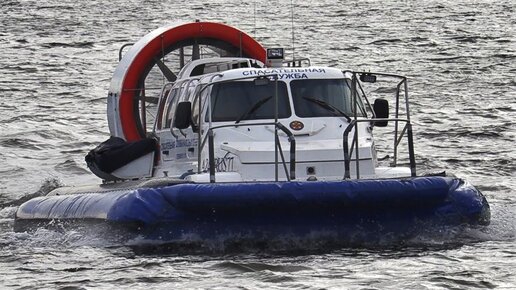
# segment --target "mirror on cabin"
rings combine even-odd
[[[373,107],[375,114],[376,118],[389,118],[389,108],[388,101],[384,99],[376,99],[373,105]],[[373,126],[382,127],[386,127],[388,123],[388,121],[375,121]]]
[[[175,117],[173,127],[180,129],[185,129],[189,127],[191,123],[191,103],[187,101],[183,102],[179,102],[176,108],[175,115]]]

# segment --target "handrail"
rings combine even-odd
[[[407,80],[406,76],[378,73],[370,73],[376,75],[398,78],[395,95],[396,105],[395,118],[376,118],[373,110],[373,118],[363,118],[358,115],[358,98],[365,98],[368,106],[372,109],[357,76],[363,72],[342,71],[352,73],[351,94],[354,105],[354,118],[349,123],[343,133],[344,171],[344,179],[350,178],[350,166],[353,150],[355,150],[356,174],[357,179],[360,179],[359,162],[360,164],[359,151],[358,124],[365,122],[371,123],[391,121],[395,124],[394,135],[394,157],[393,166],[397,163],[398,147],[406,133],[408,144],[411,176],[416,176],[416,171],[412,128],[409,115]],[[275,173],[275,180],[278,181],[278,164],[282,162],[287,180],[295,179],[296,143],[294,136],[291,131],[278,121],[277,107],[275,107],[275,117],[274,122],[266,122],[237,124],[231,123],[212,127],[211,112],[208,116],[209,126],[205,133],[200,128],[198,132],[198,174],[202,171],[201,161],[201,152],[206,149],[206,142],[208,142],[208,155],[210,182],[215,182],[216,161],[215,159],[214,130],[230,127],[251,126],[274,125]],[[203,94],[207,88],[215,84],[230,82],[261,77],[272,79],[276,82],[275,102],[278,98],[277,88],[278,74],[268,74],[257,76],[247,76],[228,79],[213,80],[222,74],[212,75],[208,83],[200,82],[196,83],[193,90],[194,102],[198,101],[198,121],[200,125],[204,109]],[[288,171],[278,135],[278,130],[282,130],[288,137],[290,144],[290,167]],[[406,118],[400,118],[400,97],[403,84],[405,103],[405,112],[401,112]],[[179,85],[179,97],[176,102],[190,89],[191,81],[183,88],[185,84]],[[354,136],[350,149],[348,137],[354,127]],[[207,101],[208,111],[211,111],[210,94],[204,101]],[[406,123],[400,132],[398,125],[399,121]],[[366,117],[365,106],[360,106],[361,111],[363,108]],[[281,156],[280,162],[278,158],[278,152]]]
[[[414,152],[413,141],[412,129],[410,121],[408,119],[392,118],[373,118],[369,119],[360,119],[352,120],[346,128],[343,133],[343,140],[344,162],[344,179],[350,179],[350,167],[352,151],[350,153],[348,141],[349,134],[353,128],[355,128],[354,132],[357,139],[356,141],[358,144],[358,131],[360,131],[356,129],[358,123],[363,122],[387,121],[402,122],[406,122],[406,125],[404,129],[399,138],[401,140],[406,127],[409,150],[409,158],[411,174],[412,178],[416,176],[416,169]],[[358,157],[354,159],[358,167],[359,161],[358,154],[355,154]],[[396,150],[398,143],[395,137],[395,146],[394,150]],[[360,178],[358,170],[357,172],[357,179]],[[357,145],[355,149],[357,153],[359,149]]]
[[[126,46],[127,47],[135,44],[133,43],[127,43],[123,45],[122,45],[120,49],[119,50],[119,62],[122,58],[123,56],[122,52],[123,54],[123,50]]]
[[[239,124],[228,124],[216,126],[209,128],[206,135],[203,140],[201,144],[201,150],[205,145],[206,141],[208,141],[209,170],[210,178],[210,183],[215,183],[215,169],[214,136],[213,130],[229,127],[254,126],[274,125],[278,129],[284,132],[287,136],[290,143],[290,171],[287,175],[287,180],[290,181],[296,178],[295,172],[296,158],[296,143],[295,138],[291,131],[279,122],[259,122],[261,123]],[[275,148],[279,147],[279,139],[275,133]],[[286,163],[283,157],[282,153],[282,163],[285,169],[286,167]],[[276,169],[278,165],[278,162],[275,162]],[[276,181],[278,181],[278,177],[276,175]]]
[[[414,154],[413,135],[410,118],[407,77],[402,75],[383,73],[358,71],[344,70],[344,74],[351,73],[351,95],[353,99],[354,107],[354,118],[343,133],[343,141],[345,164],[345,168],[344,179],[350,178],[350,172],[349,167],[351,160],[351,154],[355,149],[356,172],[357,178],[360,178],[358,135],[357,124],[360,122],[370,122],[374,125],[374,121],[394,121],[394,144],[393,161],[390,166],[396,166],[398,151],[398,147],[406,131],[407,134],[411,175],[416,176],[415,158]],[[382,76],[397,79],[395,95],[395,114],[394,118],[378,118],[373,110],[373,118],[369,119],[358,119],[357,98],[359,94],[359,89],[362,94],[361,97],[365,99],[370,109],[372,109],[368,99],[361,84],[358,80],[358,75],[369,74],[377,76]],[[400,98],[402,87],[403,86],[405,109],[404,115],[406,119],[400,118]],[[348,145],[348,136],[353,128],[355,128],[351,147],[351,151]],[[400,132],[398,122],[407,122]]]
[[[289,137],[289,142],[291,143],[290,154],[290,174],[286,174],[287,180],[295,179],[295,139],[290,131],[278,121],[278,111],[277,106],[278,94],[277,90],[278,80],[278,74],[266,74],[258,76],[247,76],[223,80],[213,81],[213,78],[197,92],[199,100],[199,112],[201,111],[201,95],[209,86],[213,86],[214,84],[230,82],[249,79],[264,78],[274,79],[275,85],[275,109],[274,116],[275,114],[274,122],[264,123],[240,124],[229,124],[212,127],[211,112],[211,98],[208,96],[209,126],[203,141],[198,143],[198,154],[200,158],[200,153],[205,145],[206,141],[209,141],[208,148],[210,175],[210,182],[215,182],[215,171],[214,148],[212,148],[214,140],[213,130],[225,127],[230,127],[266,125],[275,125],[274,135],[275,137],[274,143],[275,141],[275,180],[278,181],[278,150],[280,146],[277,130],[280,129]],[[286,167],[285,161],[282,152],[281,154],[282,162],[285,169]],[[198,168],[198,173],[201,173],[200,159],[199,157]],[[200,139],[200,130],[199,132],[199,141]],[[201,114],[199,114],[199,118],[201,118]]]
[[[276,122],[276,126],[281,130],[288,136],[288,140],[290,144],[290,178],[287,177],[289,181],[293,179],[295,179],[295,173],[296,153],[296,143],[295,138],[291,131],[282,124],[278,122]],[[279,140],[277,140],[277,144],[280,145]],[[275,139],[279,139],[277,134]],[[283,163],[285,166],[285,163],[283,159]]]

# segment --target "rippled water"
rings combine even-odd
[[[358,248],[333,250],[316,253],[266,252],[227,253],[184,255],[180,249],[171,253],[143,252],[100,236],[71,230],[59,231],[40,230],[33,234],[12,232],[13,216],[20,199],[42,194],[59,185],[97,183],[98,179],[88,172],[83,160],[85,153],[109,136],[105,114],[107,90],[121,44],[135,41],[153,29],[171,22],[201,20],[224,22],[250,33],[266,46],[285,46],[291,51],[291,12],[288,1],[190,1],[180,4],[176,1],[121,1],[3,0],[0,9],[0,46],[2,53],[0,64],[0,277],[0,288],[177,288],[265,288],[431,289],[516,288],[515,195],[516,70],[515,5],[513,1],[373,1],[337,4],[333,1],[311,1],[307,4],[295,3],[294,16],[296,55],[311,57],[313,63],[351,69],[400,73],[408,76],[415,133],[417,161],[420,169],[445,168],[478,186],[488,198],[492,209],[492,223],[488,228],[469,229],[416,238],[404,245],[387,245],[364,249]]]

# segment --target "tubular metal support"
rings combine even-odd
[[[147,131],[147,125],[146,110],[145,91],[145,87],[143,87],[143,88],[140,95],[140,103],[141,109],[140,107],[141,122],[143,126],[143,131],[146,135]]]
[[[208,140],[209,160],[209,169],[210,179],[210,183],[215,183],[215,162],[214,143],[214,135],[212,130],[208,130]]]
[[[123,55],[122,56],[123,50],[123,49],[134,44],[135,43],[127,43],[123,45],[122,46],[119,51],[119,62],[122,59]]]
[[[203,142],[200,142],[202,135],[202,130],[201,126],[202,122],[202,114],[203,110],[202,106],[203,102],[202,98],[202,94],[204,91],[208,86],[209,85],[199,84],[202,86],[197,92],[199,105],[198,106],[198,124],[199,128],[197,133],[198,135],[198,173],[201,173],[201,151],[205,144],[206,139],[205,138]],[[212,126],[211,105],[211,95],[208,95],[208,100],[209,123],[209,128],[210,130]],[[212,76],[211,76],[209,80],[209,83],[213,82],[213,81],[216,77],[220,77],[224,75],[221,74],[216,74]]]
[[[290,178],[290,176],[288,170],[286,166],[285,160],[282,148],[279,139],[278,135],[275,136],[277,146],[279,150],[279,152],[282,162],[283,167],[285,172],[285,176],[286,176],[288,181],[292,180]],[[277,164],[276,167],[277,169]],[[278,181],[277,179],[276,182]]]
[[[356,161],[357,159],[355,166],[357,179],[361,178],[360,177],[359,155],[358,124],[357,125],[358,115],[358,105],[357,96],[358,92],[357,91],[356,86],[358,82],[356,73],[353,73],[352,84],[352,98],[354,105],[354,119],[356,126],[355,124],[354,137],[354,145],[356,149],[355,153]]]
[[[412,177],[416,177],[417,175],[416,171],[415,156],[414,150],[413,139],[412,127],[410,123],[411,122],[407,123],[407,133],[409,152],[409,157],[410,163],[411,175]]]
[[[393,162],[393,166],[396,166],[397,162],[397,149],[398,129],[398,121],[395,121],[395,131],[394,136],[395,134],[394,143]],[[396,96],[396,105],[395,118],[399,118],[399,99],[400,85],[401,85],[403,81],[397,85]]]
[[[275,89],[274,103],[275,101],[274,107],[275,125],[276,123],[274,130],[275,138],[275,142],[277,142],[275,145],[275,181],[277,182],[279,177],[278,168],[278,146],[279,142],[278,131],[278,79],[277,75],[273,78],[275,78],[275,82],[274,87],[275,85],[274,91]]]
[[[282,124],[278,122],[279,123],[276,123],[277,128],[278,128],[284,132],[288,137],[288,139],[290,143],[290,180],[294,180],[296,177],[295,171],[296,161],[296,152],[295,154],[296,148],[296,143],[294,135]]]
[[[344,160],[344,179],[350,179],[350,158],[351,154],[349,151],[348,141],[348,137],[349,133],[354,126],[355,126],[356,122],[357,121],[353,120],[349,124],[344,131],[343,136],[343,140]]]
[[[395,144],[396,149],[399,145],[407,129],[407,125],[406,123],[402,130],[398,138],[395,143]]]
[[[406,115],[409,122],[410,120],[409,104],[408,97],[408,83],[405,77],[404,82],[404,91],[405,99],[406,111]]]
[[[296,149],[295,151],[296,143],[295,139],[293,136],[289,136],[290,146],[290,179],[293,180],[296,178],[296,169],[295,171],[296,163]]]
[[[402,122],[406,122],[407,139],[409,150],[409,155],[411,172],[411,176],[416,176],[416,168],[414,150],[412,132],[412,128],[410,123],[407,119],[393,118],[374,118],[370,119],[364,119],[352,120],[346,128],[343,133],[343,140],[344,162],[344,179],[350,179],[350,169],[351,157],[353,150],[349,151],[349,134],[354,127],[357,131],[357,126],[359,122],[391,121]],[[358,167],[359,161],[358,155],[357,154],[355,160]],[[355,150],[360,150],[357,146]],[[401,140],[402,135],[399,137]],[[358,174],[356,178],[359,178]],[[395,140],[396,143],[396,137]]]

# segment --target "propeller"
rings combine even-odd
[[[161,71],[165,77],[169,82],[174,82],[177,78],[176,74],[171,71],[165,64],[165,63],[158,58],[154,58],[154,60]],[[192,46],[192,60],[195,60],[200,59],[200,47],[196,40]],[[184,51],[181,47],[180,54],[181,67],[184,66]]]
[[[165,65],[163,61],[162,61],[158,58],[154,58],[155,61],[161,71],[165,77],[169,82],[174,82],[177,78],[177,76]]]

